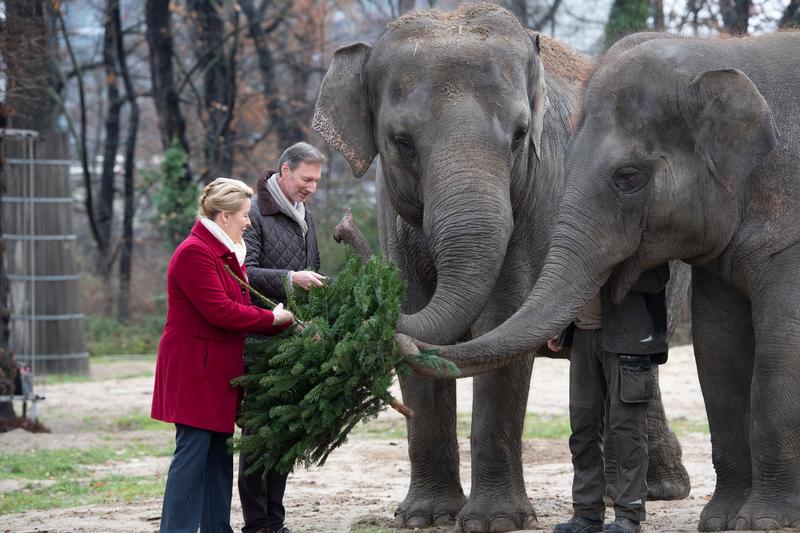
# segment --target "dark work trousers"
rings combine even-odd
[[[270,470],[265,479],[262,475],[263,471],[259,470],[251,474],[244,473],[252,463],[244,454],[240,454],[239,464],[238,485],[244,520],[243,533],[254,533],[263,528],[267,528],[272,531],[278,531],[284,526],[285,510],[283,504],[283,499],[288,475],[282,474]],[[242,430],[245,435],[246,430]]]
[[[605,486],[603,447],[603,428],[606,410],[608,410],[608,438],[613,439],[616,450],[617,466],[614,508],[616,517],[625,517],[641,523],[645,518],[646,478],[648,467],[646,413],[652,386],[652,366],[648,356],[629,356],[606,352],[600,347],[599,336],[600,330],[575,330],[570,360],[570,421],[572,433],[569,442],[574,470],[573,489],[573,509],[576,516],[598,520],[604,519],[605,509],[603,498]]]
[[[192,427],[176,423],[176,449],[169,467],[163,503],[160,529],[160,533],[197,533],[199,525],[201,533],[232,533],[230,521],[233,475],[233,458],[228,452],[226,441],[231,435]]]

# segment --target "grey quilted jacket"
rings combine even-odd
[[[309,209],[305,210],[305,220],[309,228],[304,239],[299,225],[281,212],[271,193],[267,190],[266,183],[274,171],[265,171],[259,177],[256,184],[256,201],[252,202],[250,214],[251,224],[244,236],[247,249],[245,263],[250,284],[261,293],[274,300],[286,303],[284,284],[288,281],[288,271],[314,270],[319,271],[320,261],[314,224]],[[253,303],[264,306],[257,297],[253,297]]]

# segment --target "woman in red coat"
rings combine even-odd
[[[167,270],[168,309],[166,322],[159,345],[151,417],[176,424],[176,449],[168,471],[161,521],[161,532],[196,532],[199,525],[204,533],[218,532],[231,533],[230,518],[233,472],[233,460],[227,449],[226,441],[234,431],[234,421],[240,397],[239,390],[231,387],[230,380],[244,374],[243,349],[245,332],[275,334],[289,327],[293,321],[293,315],[280,305],[271,311],[251,305],[249,293],[225,270],[226,266],[240,278],[247,279],[243,264],[246,250],[242,236],[248,225],[253,190],[238,179],[218,178],[206,186],[200,199],[199,217],[190,234],[175,250]]]

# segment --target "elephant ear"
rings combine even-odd
[[[532,53],[529,71],[529,94],[532,98],[531,107],[531,117],[530,140],[538,160],[541,161],[542,155],[542,137],[544,124],[544,120],[547,104],[547,95],[545,79],[545,73],[540,53],[540,34],[535,32],[528,32],[532,45]]]
[[[767,102],[749,78],[741,71],[734,69],[706,71],[695,77],[691,83],[699,98],[700,105],[696,120],[697,132],[694,145],[697,151],[704,156],[709,173],[732,194],[752,172],[767,156],[777,144],[777,134],[772,112]]]
[[[371,47],[364,43],[356,43],[336,50],[331,64],[321,84],[312,124],[313,129],[324,139],[347,159],[356,177],[361,177],[367,170],[375,156],[376,152],[372,136],[372,126],[368,95],[365,83],[363,70],[370,53]]]

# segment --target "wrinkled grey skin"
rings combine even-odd
[[[479,339],[441,350],[444,355],[469,367],[486,370],[538,346],[566,324],[583,303],[609,278],[616,298],[621,299],[642,270],[678,258],[692,265],[692,319],[697,368],[708,414],[717,482],[715,493],[700,515],[699,530],[749,529],[768,530],[800,525],[800,325],[800,36],[797,32],[752,38],[719,40],[652,39],[633,47],[597,68],[585,93],[582,120],[568,147],[567,187],[544,268],[527,301],[509,321]]]
[[[395,21],[372,47],[362,43],[339,49],[321,87],[313,127],[348,159],[357,177],[363,174],[377,153],[381,156],[378,180],[379,221],[383,253],[397,263],[409,286],[399,331],[431,343],[450,343],[491,330],[517,310],[534,284],[542,264],[563,189],[563,162],[569,122],[579,83],[541,66],[538,36],[529,37],[509,12],[495,6],[481,6],[444,20],[417,13]],[[465,531],[506,531],[535,526],[535,514],[525,492],[521,461],[521,436],[533,359],[529,357],[475,380],[471,443],[472,489],[468,502],[461,488],[455,418],[455,382],[413,375],[401,380],[404,402],[416,412],[408,424],[411,476],[409,493],[397,511],[398,525],[415,528],[452,521],[458,514],[458,526]],[[680,462],[680,447],[665,423],[660,398],[651,411],[656,443],[660,443],[650,487],[663,497],[683,497],[689,492],[688,478]],[[584,67],[582,58],[560,58],[577,70]]]

